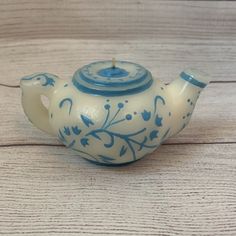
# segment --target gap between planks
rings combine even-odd
[[[14,147],[31,146],[37,146],[58,147],[66,147],[65,145],[61,144],[53,144],[35,143],[17,143],[15,144],[6,144],[0,145],[0,148]],[[231,142],[225,141],[227,142],[204,142],[192,143],[188,142],[182,143],[163,143],[162,145],[168,146],[190,145],[214,145],[231,144],[236,144],[236,142]]]
[[[226,81],[216,81],[212,80],[214,81],[210,81],[210,83],[216,83],[214,84],[221,83],[236,83],[236,80]],[[0,83],[0,86],[4,87],[13,88],[20,88],[20,85],[11,85]]]

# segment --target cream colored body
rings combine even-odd
[[[50,134],[58,136],[63,143],[77,152],[81,156],[94,162],[108,165],[112,165],[128,163],[137,160],[156,149],[161,143],[169,137],[177,133],[187,125],[189,121],[196,102],[202,88],[199,87],[179,77],[169,85],[164,85],[160,80],[155,80],[150,88],[137,94],[132,95],[108,97],[106,96],[97,96],[79,91],[72,83],[68,83],[51,74],[42,73],[24,77],[21,81],[21,87],[23,92],[22,99],[22,104],[26,114],[34,125]],[[206,84],[210,81],[206,76],[193,70],[188,70],[189,73],[201,82]],[[42,105],[40,95],[45,95],[49,100],[49,108],[47,109]]]

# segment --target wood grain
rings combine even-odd
[[[206,145],[162,146],[157,152],[133,164],[119,168],[99,167],[91,164],[64,148],[46,147],[18,147],[2,148],[0,162],[1,171],[0,186],[1,190],[0,199],[0,234],[7,235],[132,235],[179,235],[183,236],[196,235],[212,235],[216,236],[229,235],[236,235],[236,227],[235,223],[236,187],[235,181],[236,175],[236,145],[223,144],[218,146]]]
[[[12,0],[1,0],[0,9],[0,38],[15,39],[24,38],[22,39],[53,38],[96,39],[136,39],[134,38],[147,39],[154,38],[163,42],[180,40],[181,41],[191,39],[203,40],[208,39],[214,41],[234,41],[236,38],[236,3],[233,1],[229,2],[215,1],[168,1],[146,0],[120,0],[118,5],[117,0],[103,0],[102,3],[98,0],[26,0],[22,1]]]
[[[205,236],[236,236],[236,231],[236,63],[236,1],[171,1],[149,0],[23,0],[0,0],[0,165],[0,235],[56,235],[112,235]],[[157,77],[169,83],[186,67],[194,67],[209,73],[213,81],[200,97],[189,126],[178,135],[170,139],[155,152],[143,159],[131,165],[118,168],[109,168],[92,165],[61,145],[56,138],[43,133],[31,125],[23,113],[20,102],[19,80],[22,76],[36,72],[45,71],[54,73],[65,79],[69,79],[77,68],[94,60],[110,59],[114,57],[121,60],[134,61],[145,66]]]
[[[203,92],[199,99],[189,126],[178,135],[168,140],[167,143],[194,143],[229,142],[236,142],[236,92],[236,83],[227,84],[210,84],[208,88]],[[11,88],[0,86],[0,110],[2,113],[0,117],[1,131],[4,135],[0,135],[0,145],[19,144],[28,144],[30,143],[35,144],[39,143],[48,144],[59,144],[56,139],[56,138],[43,133],[31,125],[31,124],[26,118],[21,107],[20,88]]]
[[[115,56],[119,60],[127,60],[136,62],[143,65],[151,71],[154,77],[159,78],[165,82],[169,82],[176,78],[182,70],[188,67],[194,67],[208,73],[214,81],[236,81],[236,45],[222,45],[214,44],[210,41],[204,43],[200,43],[196,40],[191,43],[160,44],[155,40],[82,40],[57,39],[50,40],[36,40],[16,41],[10,42],[4,41],[0,42],[0,83],[14,86],[19,84],[19,78],[32,73],[43,71],[54,73],[63,78],[70,78],[77,69],[82,66],[96,60],[108,60]]]

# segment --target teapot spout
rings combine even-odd
[[[172,127],[171,131],[170,136],[174,135],[181,131],[189,122],[195,106],[201,92],[207,85],[211,81],[208,75],[202,72],[198,71],[194,69],[188,69],[182,72],[181,72],[179,77],[167,86],[168,88],[167,90],[172,101],[172,108],[171,106],[172,114]]]

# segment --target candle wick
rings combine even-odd
[[[112,58],[112,68],[114,69],[116,66],[116,59],[114,58]]]

